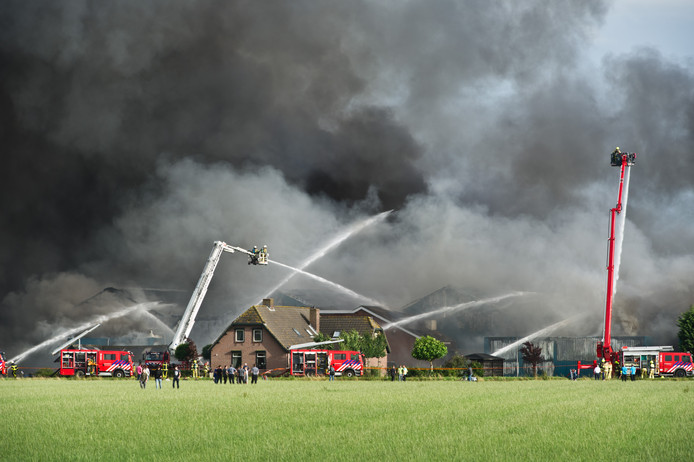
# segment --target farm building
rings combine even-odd
[[[483,377],[504,376],[504,359],[500,357],[484,353],[474,353],[463,356],[468,360],[479,363],[482,367]]]
[[[571,368],[575,369],[578,361],[589,363],[596,359],[596,347],[599,337],[541,337],[530,340],[532,344],[541,348],[543,361],[538,367],[538,373],[543,372],[548,375],[568,376]],[[532,367],[528,364],[524,364],[520,350],[521,344],[504,352],[500,352],[501,349],[519,341],[521,337],[484,337],[484,349],[486,353],[496,355],[504,359],[504,376],[511,376],[532,375]],[[641,346],[646,345],[646,337],[640,336],[612,336],[612,346],[615,350],[620,349],[624,346]]]

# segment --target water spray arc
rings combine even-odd
[[[394,327],[410,323],[418,320],[423,319],[439,314],[461,310],[492,303],[496,303],[509,298],[530,294],[532,292],[514,292],[504,295],[467,302],[456,305],[439,308],[428,312],[415,315],[387,324],[382,328],[385,330]]]
[[[367,227],[381,221],[393,212],[393,210],[389,210],[363,220],[350,226],[344,231],[339,234],[317,251],[311,255],[297,267],[299,271],[303,270],[310,265],[324,256],[343,242],[352,236],[360,232]],[[269,296],[277,291],[296,275],[298,271],[290,274],[281,281],[266,294]]]
[[[537,331],[514,342],[499,349],[492,353],[492,355],[497,356],[501,355],[533,339],[547,334],[555,330],[565,326],[585,316],[586,315],[580,314],[553,324]]]
[[[149,310],[162,305],[159,302],[150,302],[146,303],[142,303],[131,306],[112,313],[98,316],[89,321],[78,326],[64,331],[39,344],[34,346],[11,359],[10,362],[18,363],[27,356],[45,347],[53,344],[65,337],[85,330],[96,324],[102,324],[110,320],[127,315],[139,310]]]
[[[384,306],[381,302],[353,291],[339,284],[316,275],[273,260],[269,260],[269,262],[291,270],[302,275],[304,275],[333,288],[348,295],[364,300],[373,305]]]

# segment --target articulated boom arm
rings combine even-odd
[[[625,169],[631,166],[635,163],[636,154],[622,153],[618,146],[611,155],[611,165],[621,167],[620,179],[618,197],[618,201],[615,207],[610,210],[610,232],[608,248],[608,259],[607,270],[608,274],[607,283],[606,306],[604,324],[604,333],[602,341],[598,342],[597,347],[597,357],[603,358],[607,361],[613,361],[614,353],[611,347],[611,328],[612,306],[614,295],[614,276],[615,228],[616,215],[622,212],[622,203]]]
[[[229,245],[221,241],[215,241],[213,249],[209,256],[206,264],[176,331],[172,341],[168,348],[173,353],[178,346],[189,336],[194,324],[197,313],[205,296],[217,265],[223,252],[228,252],[233,253],[237,250],[244,250]]]

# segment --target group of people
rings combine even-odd
[[[610,380],[612,377],[613,367],[612,363],[603,359],[601,363],[596,363],[593,372],[595,380]],[[625,364],[619,367],[619,361],[615,365],[618,378],[621,377],[622,381],[626,381],[630,379],[632,381],[636,380],[637,369],[635,365],[628,366]],[[647,376],[652,379],[655,377],[655,365],[653,360],[651,360],[646,368],[644,364],[641,368],[641,378],[645,379]],[[578,376],[577,372],[573,369],[570,371],[572,380],[575,380]]]
[[[214,384],[227,383],[247,384],[250,375],[252,385],[253,384],[257,384],[257,382],[260,371],[255,363],[252,368],[249,368],[247,362],[243,367],[236,368],[232,365],[225,367],[218,365],[216,369],[213,372]]]
[[[147,365],[138,364],[136,370],[137,378],[141,388],[145,390],[149,378],[152,377],[155,381],[155,388],[160,389],[162,388],[162,380],[164,376],[164,372],[162,367],[154,367],[150,370],[149,366]],[[180,380],[181,372],[178,366],[174,366],[172,377],[172,388],[180,388]]]
[[[391,381],[395,381],[396,375],[398,381],[406,381],[406,377],[408,372],[408,370],[405,365],[400,365],[397,369],[394,364],[390,370]]]

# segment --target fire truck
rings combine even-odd
[[[0,375],[5,375],[7,374],[5,358],[5,352],[0,352]]]
[[[620,363],[628,367],[635,366],[637,370],[637,374],[640,374],[641,369],[648,369],[650,362],[654,362],[655,376],[672,377],[677,377],[694,376],[694,371],[691,354],[682,352],[675,352],[672,346],[643,346],[641,347],[623,347],[620,353]]]
[[[128,351],[102,350],[94,349],[62,349],[59,356],[60,366],[59,372],[61,376],[70,376],[83,377],[88,375],[95,376],[111,376],[119,378],[132,375],[133,371],[133,366],[132,353]]]
[[[364,366],[364,356],[358,351],[326,350],[298,349],[294,349],[290,351],[291,363],[289,374],[295,376],[307,376],[326,375],[331,365],[335,368],[335,375],[348,377],[359,376],[363,376]]]
[[[161,368],[163,364],[167,364],[168,369],[170,365],[170,355],[168,351],[159,352],[157,351],[151,351],[144,354],[145,364],[151,369],[156,369]]]

